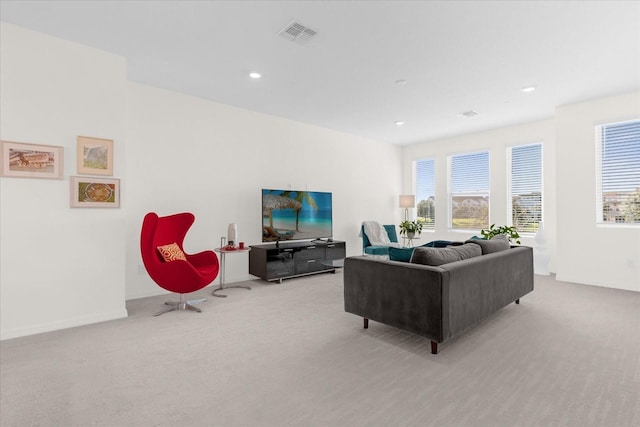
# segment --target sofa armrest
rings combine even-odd
[[[456,335],[485,319],[495,312],[532,291],[534,286],[533,257],[532,248],[524,246],[517,246],[510,249],[440,266],[449,273],[449,298],[445,304],[449,306],[449,329],[444,339]]]
[[[447,285],[448,273],[439,267],[421,265],[375,259],[369,257],[357,256],[346,258],[344,270],[344,289],[345,311],[417,334],[439,342],[443,340],[443,331],[448,327],[442,321],[448,322],[448,308],[442,305],[443,298],[448,299]]]

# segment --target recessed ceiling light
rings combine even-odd
[[[458,117],[473,117],[479,115],[479,114],[477,111],[473,110],[467,110],[469,111],[462,112],[457,114]]]
[[[251,72],[249,75],[250,77],[254,79],[258,79],[261,78],[261,74],[256,72]]]
[[[536,90],[536,87],[534,86],[527,86],[522,88],[521,87],[521,91],[525,93],[527,93],[532,92]]]
[[[403,121],[395,121],[395,123],[397,126],[401,126],[405,124],[407,122]]]
[[[396,80],[394,83],[398,85],[405,85],[407,84],[407,80],[403,79],[398,79],[400,80]]]

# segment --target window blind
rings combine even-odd
[[[489,151],[451,156],[448,157],[449,175],[449,212],[450,228],[455,229],[476,230],[489,227],[489,205],[490,187],[489,164]]]
[[[415,162],[416,190],[417,202],[417,220],[423,222],[423,229],[431,230],[435,230],[435,160],[431,159],[420,160]]]
[[[599,223],[629,224],[640,224],[640,120],[605,125],[596,127],[597,133],[598,174],[597,203],[598,208],[597,219]]]
[[[511,203],[507,213],[516,229],[522,233],[534,233],[538,230],[539,224],[542,220],[542,190],[543,186],[542,161],[542,143],[509,147],[507,157],[510,161],[509,176],[509,187]]]

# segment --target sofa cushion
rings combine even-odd
[[[414,248],[389,248],[389,259],[393,261],[410,262],[413,252]],[[434,240],[436,241],[431,241],[423,245],[419,247],[445,248],[452,243],[451,241],[441,240]]]
[[[398,248],[390,247],[388,252],[389,256],[389,260],[393,261],[410,262],[414,249],[415,248]]]
[[[488,240],[482,240],[478,239],[468,240],[464,243],[480,245],[483,255],[510,249],[510,243],[508,237],[505,235],[495,235],[492,239]]]
[[[463,244],[465,245],[443,248],[417,247],[414,251],[411,259],[411,263],[421,264],[433,266],[437,266],[474,257],[482,255],[482,250],[479,245],[467,244]]]

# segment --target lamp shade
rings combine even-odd
[[[414,208],[415,206],[415,195],[400,195],[399,198],[399,207],[402,208]]]

